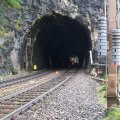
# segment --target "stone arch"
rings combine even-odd
[[[76,20],[64,15],[64,16],[54,12],[50,15],[44,15],[41,19],[37,19],[29,31],[25,36],[23,41],[23,45],[21,51],[21,66],[22,70],[24,67],[26,70],[30,70],[33,68],[33,64],[38,64],[40,63],[38,62],[34,62],[37,61],[35,58],[41,61],[41,62],[44,61],[47,61],[41,65],[38,65],[38,69],[41,66],[41,68],[46,67],[49,67],[50,62],[49,58],[50,56],[53,62],[56,58],[55,63],[56,64],[52,63],[53,68],[54,67],[57,67],[61,65],[63,63],[60,63],[57,59],[61,59],[61,61],[65,63],[67,60],[68,59],[64,57],[69,57],[70,55],[75,54],[78,56],[81,61],[81,67],[85,58],[86,60],[86,66],[88,63],[89,58],[88,51],[92,49],[92,45],[90,35],[90,30],[89,30],[87,25],[83,24],[82,20],[81,23]],[[43,50],[44,52],[40,54],[43,54],[47,56],[46,58],[42,56],[38,56],[42,58],[43,60],[40,59],[35,56],[35,51],[37,55],[36,46],[41,51]],[[55,43],[56,42],[56,47],[51,45]],[[36,45],[39,44],[43,44],[39,46]],[[38,39],[40,39],[41,42],[40,43]],[[62,51],[59,52],[58,48],[59,49]],[[55,52],[51,52],[49,51],[57,51]],[[60,43],[62,45],[60,48]],[[50,52],[45,52],[47,50]],[[62,46],[64,48],[62,49],[61,48]],[[67,45],[67,43],[69,44],[71,45]],[[45,48],[42,49],[42,46],[43,47]],[[45,64],[47,65],[45,66],[44,64]],[[50,34],[51,31],[51,36]],[[57,39],[56,41],[54,40]],[[58,54],[60,55],[56,55],[57,54]],[[53,59],[52,57],[53,54]],[[81,42],[80,40],[81,38]]]

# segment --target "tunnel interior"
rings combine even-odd
[[[34,29],[38,29],[39,32],[36,35],[36,39],[33,45],[33,50],[32,63],[37,65],[38,69],[44,68],[47,67],[49,68],[68,67],[69,61],[69,57],[73,56],[73,55],[78,57],[79,61],[79,67],[83,67],[83,63],[86,67],[89,63],[89,51],[91,48],[91,44],[90,31],[89,31],[87,26],[79,22],[75,19],[73,19],[67,16],[63,16],[55,13],[51,15],[46,15],[41,18],[40,20],[36,21],[34,28]]]

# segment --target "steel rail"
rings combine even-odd
[[[41,71],[33,71],[29,73],[23,75],[19,74],[17,75],[19,76],[13,76],[10,78],[5,79],[7,78],[5,78],[0,80],[0,84],[3,83],[9,82],[14,80],[17,79],[21,79],[29,77],[33,75],[39,74],[37,73],[40,72],[38,73],[43,72],[43,70],[39,70]]]
[[[42,86],[40,86],[42,91],[46,91],[44,92],[39,96],[35,98],[19,108],[5,116],[1,119],[0,120],[11,120],[9,119],[17,117],[17,115],[29,108],[34,104],[38,102],[38,101],[43,99],[44,97],[52,92],[62,85],[66,82],[72,77],[75,75],[76,71],[74,73],[72,72],[67,72],[71,74],[70,75],[64,76],[62,75],[58,77],[60,80],[56,80],[56,78],[51,80],[52,81],[49,81],[43,85],[43,88]],[[47,89],[47,91],[44,90],[46,90],[46,86],[49,86]],[[50,85],[51,85],[52,88],[49,89]]]
[[[47,71],[43,73],[41,72],[34,76],[31,76],[27,78],[13,79],[13,81],[8,81],[7,83],[3,83],[3,85],[1,82],[0,87],[1,88],[5,87],[15,84],[26,81],[30,80],[35,79],[44,75],[47,73],[51,72],[52,71]]]
[[[15,96],[25,92],[34,88],[43,84],[45,83],[37,83],[37,85],[34,85],[30,87],[24,89],[20,91],[17,91],[13,93],[6,96],[0,98],[0,102],[4,101],[5,100],[9,99]],[[62,74],[64,73],[61,73],[61,74],[57,76],[56,77],[60,76]],[[54,78],[49,79],[52,80]]]

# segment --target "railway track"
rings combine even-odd
[[[21,93],[21,91],[25,91],[26,89],[26,91],[33,88],[35,86],[39,84],[41,84],[48,81],[49,79],[47,78],[53,78],[57,76],[58,76],[64,72],[65,72],[65,70],[57,71],[57,74],[55,70],[51,70],[53,71],[46,72],[40,75],[34,76],[33,75],[32,79],[29,78],[28,80],[24,80],[24,78],[22,82],[18,82],[17,84],[12,83],[14,84],[12,85],[0,88],[0,101],[4,99],[4,100],[16,95]]]
[[[48,71],[42,70],[40,71],[36,72],[38,71],[28,74],[30,75],[25,75],[15,78],[13,78],[5,80],[0,80],[0,88],[8,86],[15,84],[17,84],[21,82],[26,81],[37,78],[50,72],[51,71],[46,70]]]
[[[13,119],[19,114],[23,112],[30,107],[36,103],[48,94],[52,92],[52,91],[56,89],[61,85],[68,80],[75,74],[76,70],[72,70],[65,72],[62,74],[58,76],[53,78],[49,78],[49,81],[46,82],[42,84],[39,84],[28,90],[23,92],[22,93],[11,98],[5,100],[1,100],[0,103],[0,120],[9,120]]]

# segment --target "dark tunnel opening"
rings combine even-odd
[[[69,62],[69,58],[74,55],[75,56],[77,56],[79,60],[79,67],[83,67],[83,63],[85,67],[86,66],[89,64],[89,51],[91,48],[91,43],[90,32],[87,27],[86,25],[80,23],[75,19],[73,19],[67,16],[63,16],[55,13],[55,14],[45,16],[40,19],[42,20],[36,21],[34,28],[39,30],[37,31],[39,31],[36,36],[36,41],[34,42],[33,49],[32,63],[33,65],[36,64],[38,69],[44,68],[47,67],[51,68],[60,67],[68,67]],[[36,25],[39,28],[35,28]]]

